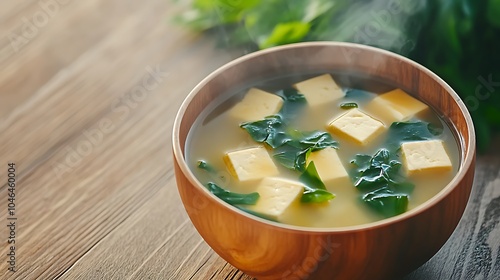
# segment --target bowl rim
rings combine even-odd
[[[430,208],[439,202],[455,189],[464,178],[466,173],[474,162],[476,150],[476,141],[473,122],[470,114],[464,102],[452,88],[442,79],[436,74],[422,65],[410,59],[396,53],[375,47],[355,43],[328,41],[318,41],[314,42],[303,42],[274,47],[250,53],[237,58],[219,67],[199,82],[189,93],[181,104],[174,120],[172,134],[172,144],[174,159],[185,176],[194,187],[200,189],[204,196],[233,212],[251,219],[257,222],[273,227],[300,232],[308,233],[351,232],[377,228],[386,226],[406,220],[419,214]],[[398,59],[418,69],[439,83],[453,98],[457,103],[464,118],[466,123],[469,141],[468,145],[464,146],[463,136],[458,135],[457,143],[460,147],[460,155],[465,155],[461,159],[459,168],[457,173],[449,183],[440,191],[432,197],[423,203],[399,215],[373,222],[358,225],[338,227],[311,227],[291,225],[267,220],[248,213],[237,208],[223,201],[210,192],[202,184],[195,176],[188,166],[181,148],[180,135],[180,126],[186,111],[191,102],[199,91],[210,81],[221,73],[238,64],[262,55],[274,52],[278,52],[289,49],[316,47],[340,47],[353,48],[369,51]],[[464,148],[467,152],[464,153]]]

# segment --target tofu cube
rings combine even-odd
[[[304,185],[298,182],[280,178],[269,177],[263,179],[258,186],[256,190],[259,193],[260,197],[255,205],[248,206],[248,209],[262,214],[268,217],[279,221],[281,217],[294,201],[298,200],[301,196],[304,189]]]
[[[371,141],[381,134],[386,129],[383,123],[375,119],[358,109],[354,108],[335,119],[329,123],[328,128],[333,133],[352,140],[356,143],[364,145]]]
[[[310,106],[316,106],[332,102],[345,96],[344,92],[342,90],[336,83],[333,79],[330,74],[325,74],[294,84],[294,86],[298,91],[304,95],[306,100]]]
[[[239,121],[255,121],[263,119],[267,116],[275,114],[279,112],[283,104],[283,99],[277,95],[255,88],[251,88],[245,95],[243,99],[233,107],[230,109],[229,113],[231,117],[235,118]]]
[[[340,184],[346,180],[344,179],[348,179],[348,174],[345,169],[337,153],[336,149],[330,147],[314,152],[312,152],[309,156],[307,160],[307,164],[313,161],[320,177],[325,184]]]
[[[246,181],[264,178],[264,177],[277,175],[279,172],[268,152],[262,145],[258,147],[255,147],[229,152],[224,156],[224,161],[230,173],[240,181]]]
[[[367,106],[368,109],[382,119],[389,125],[393,122],[398,121],[405,121],[428,108],[428,106],[400,89],[396,89],[385,93],[381,94],[373,99]]]
[[[404,142],[401,146],[405,167],[409,175],[419,172],[426,171],[446,171],[451,170],[452,164],[450,159],[441,140],[426,140],[426,141]]]

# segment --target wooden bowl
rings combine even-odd
[[[205,241],[224,259],[235,267],[252,276],[262,279],[390,279],[407,274],[427,261],[440,249],[455,229],[465,209],[473,183],[475,159],[475,137],[472,120],[464,104],[450,86],[426,68],[408,59],[390,52],[371,47],[349,43],[313,42],[289,45],[256,52],[237,59],[219,68],[199,83],[187,97],[177,115],[173,129],[173,151],[178,189],[187,212],[192,222]],[[290,73],[333,71],[339,70],[366,74],[398,86],[414,94],[431,106],[449,123],[456,136],[459,147],[460,166],[458,173],[446,187],[427,202],[401,215],[366,225],[338,228],[311,228],[294,226],[272,222],[247,214],[223,202],[206,190],[189,169],[184,156],[188,132],[198,116],[211,101],[229,90],[243,86],[249,82]]]

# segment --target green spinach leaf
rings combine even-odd
[[[276,96],[277,95],[281,97],[286,101],[284,102],[297,102],[304,103],[305,105],[306,100],[304,95],[302,94],[297,90],[293,88],[286,88],[276,92]]]
[[[354,184],[360,191],[372,191],[387,186],[396,190],[401,185],[402,188],[407,190],[410,183],[406,182],[400,174],[401,163],[395,159],[393,155],[386,149],[382,148],[377,151],[374,156],[364,155],[356,155],[355,159],[350,162],[357,167],[354,171]]]
[[[290,141],[275,150],[274,157],[279,163],[292,170],[305,171],[307,158],[310,153],[316,151],[329,147],[338,148],[338,143],[333,139],[329,133],[320,131],[302,132],[296,130],[289,132]]]
[[[389,150],[382,148],[377,151],[373,156],[365,155],[356,155],[351,162],[357,168],[351,173],[353,177],[355,187],[363,193],[362,200],[370,206],[385,215],[396,215],[405,211],[408,203],[408,196],[413,191],[414,185],[400,175],[401,164]]]
[[[327,191],[325,186],[320,177],[315,166],[314,161],[308,164],[306,169],[298,179],[305,185],[305,190],[301,198],[301,202],[306,203],[319,203],[326,202],[336,197],[335,195]]]
[[[411,141],[416,141],[434,139],[442,133],[442,128],[430,123],[423,121],[411,121],[407,122],[393,122],[389,128],[388,135],[388,147],[393,151],[398,150],[402,142]]]
[[[252,122],[247,122],[239,125],[248,132],[254,141],[261,143],[266,143],[274,149],[273,157],[281,164],[287,168],[300,171],[304,171],[308,154],[315,151],[329,147],[338,148],[338,144],[329,133],[322,131],[303,132],[296,130],[289,130],[283,118],[279,115],[273,115],[267,117],[263,120]],[[288,98],[288,102],[302,102],[302,98],[300,94],[296,92],[282,92],[282,94]]]
[[[248,194],[236,193],[226,190],[218,186],[214,182],[209,182],[207,185],[208,190],[216,196],[226,202],[232,205],[252,205],[256,203],[260,196],[257,192],[249,193]]]
[[[266,117],[264,120],[262,120],[251,122],[247,122],[239,125],[248,132],[254,141],[261,143],[265,142],[266,143],[273,148],[276,148],[291,140],[288,136],[285,131],[286,127],[281,116],[279,115],[274,115]]]
[[[335,198],[335,195],[325,190],[318,189],[316,190],[310,191],[304,192],[304,193],[301,198],[301,202],[304,203],[323,203]]]
[[[374,191],[369,192],[362,196],[362,200],[369,206],[386,217],[390,217],[404,213],[407,209],[409,200],[407,194],[400,193],[396,193],[387,187],[383,187]]]
[[[212,193],[224,201],[232,205],[240,204],[245,205],[250,205],[255,204],[259,197],[259,195],[257,192],[245,194],[231,192],[220,187],[214,182],[208,182],[207,185],[207,189]],[[213,175],[216,175],[217,171],[212,165],[203,160],[199,160],[197,163],[197,167]]]
[[[289,169],[294,170],[296,169],[296,166],[300,165],[300,163],[296,163],[299,156],[298,154],[300,150],[294,147],[285,145],[277,149],[273,156],[280,164]]]
[[[341,109],[347,109],[358,108],[358,104],[354,102],[348,102],[344,103],[341,103],[340,106]]]
[[[351,160],[351,163],[359,168],[355,169],[356,172],[361,171],[363,171],[369,168],[370,166],[370,162],[372,158],[372,156],[363,154],[357,154],[353,160]]]
[[[311,149],[302,149],[296,146],[288,144],[288,143],[275,150],[273,156],[280,164],[289,169],[294,170],[300,171],[304,171],[305,169],[307,158],[311,151]]]
[[[299,93],[296,89],[292,88],[288,88],[281,90],[277,91],[276,94],[284,99],[284,103],[279,113],[283,119],[287,122],[291,121],[301,114],[307,103],[305,98],[303,94]]]
[[[427,122],[423,121],[416,121],[412,122],[395,122],[390,126],[389,131],[390,135],[401,140],[425,140],[434,138],[441,133],[438,128]]]
[[[310,148],[312,152],[320,150],[329,147],[338,148],[338,144],[332,137],[328,132],[318,131],[314,131],[310,132],[306,132],[300,133],[302,135],[297,139],[299,144],[301,148],[306,149]]]
[[[197,167],[206,171],[210,173],[215,173],[215,170],[210,164],[203,160],[199,160],[198,162],[197,160]]]

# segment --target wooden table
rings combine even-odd
[[[215,254],[201,238],[190,223],[179,198],[174,179],[171,154],[171,129],[174,116],[183,98],[200,79],[220,65],[242,54],[245,49],[230,53],[216,48],[213,40],[190,33],[171,23],[171,17],[183,9],[167,0],[119,1],[26,0],[22,1],[3,1],[0,5],[0,195],[1,244],[0,257],[0,279],[250,279]],[[476,180],[469,206],[457,230],[438,254],[405,279],[493,279],[500,275],[500,156],[490,154],[478,157]],[[14,163],[16,185],[12,193],[8,188],[8,163]],[[15,252],[15,272],[9,272],[11,256]],[[8,210],[10,193],[15,194],[15,206]],[[10,248],[9,241],[15,240],[15,249]]]

